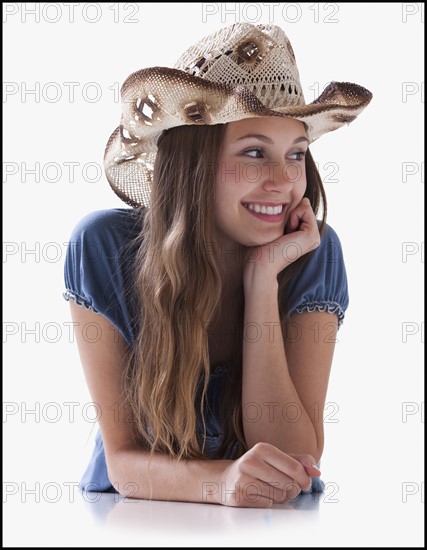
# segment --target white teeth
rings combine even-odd
[[[281,213],[283,209],[283,205],[279,205],[275,207],[269,206],[260,205],[250,203],[252,204],[244,204],[244,206],[250,210],[257,212],[255,213],[260,213],[270,215],[277,215]]]

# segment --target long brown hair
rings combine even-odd
[[[214,222],[212,205],[214,198],[216,168],[224,136],[226,125],[208,126],[183,126],[164,131],[158,142],[158,149],[154,170],[150,209],[141,208],[141,227],[134,264],[134,283],[141,318],[138,333],[128,359],[124,383],[126,397],[132,414],[136,440],[150,452],[150,462],[154,452],[164,453],[177,458],[198,459],[208,458],[196,429],[197,406],[204,424],[205,398],[210,375],[207,328],[221,306],[222,279],[216,259],[219,248]],[[216,457],[221,458],[229,444],[235,444],[235,459],[247,450],[243,432],[241,401],[242,337],[240,331],[235,334],[238,353],[228,374],[229,378],[222,394],[221,419],[224,439]],[[309,150],[306,155],[307,195],[316,215],[322,200],[323,206],[322,233],[326,218],[326,198],[321,179]],[[288,306],[280,298],[288,281],[303,268],[313,252],[298,259],[278,275],[281,314],[286,323]]]

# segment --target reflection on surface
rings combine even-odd
[[[271,509],[251,508],[240,508],[218,505],[199,503],[175,502],[140,500],[125,498],[116,493],[82,493],[86,507],[97,521],[107,526],[156,531],[169,531],[173,532],[182,531],[201,534],[210,531],[223,532],[228,529],[261,529],[276,528],[280,525],[285,527],[290,521],[293,526],[300,521],[307,521],[307,513],[313,520],[317,520],[319,515],[319,501],[322,497],[317,493],[301,494],[293,501],[281,504],[275,504]]]

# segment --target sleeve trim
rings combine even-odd
[[[300,306],[296,307],[291,313],[291,314],[296,311],[298,313],[303,313],[304,311],[311,312],[317,310],[321,312],[336,313],[338,317],[338,331],[343,323],[345,315],[344,311],[340,304],[336,302],[330,301],[318,301],[314,302],[305,303]]]
[[[90,302],[90,301],[76,293],[76,292],[66,289],[67,290],[63,292],[63,298],[68,301],[74,301],[76,304],[81,306],[95,313],[99,313],[93,306]]]

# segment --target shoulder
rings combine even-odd
[[[315,272],[319,271],[325,275],[331,275],[335,272],[343,270],[345,271],[343,249],[340,238],[334,228],[330,225],[326,223],[320,236],[320,244],[313,252],[302,271],[310,273],[314,276]],[[320,230],[321,221],[317,220],[319,228]]]
[[[337,233],[334,228],[330,225],[326,223],[323,231],[321,237],[321,242],[319,248],[324,250],[324,254],[327,249],[330,249],[330,251],[335,248],[336,251],[341,250],[341,242],[339,237]],[[318,226],[320,227],[321,222],[318,219]]]
[[[72,231],[65,258],[64,273],[65,291],[63,295],[66,300],[71,300],[97,313],[103,314],[117,327],[128,342],[132,341],[134,328],[132,323],[134,298],[132,285],[133,263],[136,250],[140,243],[142,224],[145,211],[129,209],[118,209],[100,210],[89,213],[79,220]]]
[[[338,234],[331,225],[325,223],[320,239],[320,244],[313,252],[301,271],[295,274],[288,283],[283,296],[287,297],[289,314],[296,312],[301,313],[305,311],[325,311],[337,314],[340,326],[342,324],[346,310],[349,304],[347,276],[342,245]],[[320,229],[321,221],[317,220]]]
[[[129,208],[125,209],[118,208],[93,211],[81,218],[73,228],[68,246],[67,260],[77,262],[84,260],[86,264],[92,262],[100,262],[110,260],[127,251],[140,233],[144,212]]]
[[[113,209],[107,209],[94,211],[89,213],[80,219],[76,224],[72,232],[71,238],[77,241],[83,238],[100,238],[108,236],[128,236],[130,230],[136,227],[140,216],[136,210],[128,208],[117,208]]]
[[[309,260],[303,270],[310,271],[314,271],[321,268],[331,273],[332,267],[336,270],[345,269],[342,243],[337,233],[333,227],[326,223],[320,236],[320,244],[313,252]],[[319,228],[320,230],[321,221],[317,220]]]

